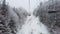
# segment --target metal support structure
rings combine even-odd
[[[29,1],[29,13],[30,11],[30,0]]]

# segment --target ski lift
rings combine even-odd
[[[56,13],[60,11],[56,11],[50,10],[52,11],[48,11],[48,13]]]
[[[49,13],[55,13],[60,12],[60,11],[58,11],[54,8],[57,6],[53,5],[51,6],[53,6],[53,9],[49,9],[48,12]],[[52,5],[54,2],[53,1],[55,0],[50,0],[52,1]],[[55,2],[56,2],[57,1],[55,1]],[[50,8],[50,5],[49,6]]]

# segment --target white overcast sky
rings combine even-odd
[[[6,0],[9,4],[10,6],[15,7],[13,6],[18,7],[22,7],[26,9],[28,12],[29,10],[29,0]],[[35,8],[39,5],[40,1],[45,1],[43,0],[38,1],[40,0],[30,0],[30,11],[33,11],[34,9]]]

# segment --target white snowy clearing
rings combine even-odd
[[[26,21],[24,25],[23,25],[21,30],[18,30],[20,31],[16,33],[18,34],[50,34],[48,31],[46,26],[40,22],[39,23],[39,18],[32,15],[30,16],[28,16]]]
[[[32,13],[31,16],[27,16],[27,19],[25,23],[22,27],[22,28],[18,30],[17,34],[50,34],[48,31],[46,26],[40,22],[39,21],[39,17],[32,16],[34,15]],[[29,0],[17,0],[11,1],[13,0],[8,0],[6,1],[10,3],[9,4],[13,6],[13,4],[16,8],[17,7],[19,6],[20,8],[20,4],[22,6],[30,13],[31,12],[36,8],[37,4],[38,4],[39,6],[40,2],[39,0],[38,1],[34,0],[31,0],[30,6],[31,4],[30,8],[30,12],[29,11]],[[40,0],[43,1],[45,0]],[[14,3],[14,1],[15,1],[15,2]],[[27,5],[27,3],[28,3],[28,4]]]

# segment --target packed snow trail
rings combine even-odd
[[[21,30],[18,30],[20,31],[16,33],[18,34],[50,34],[47,29],[45,25],[40,22],[39,23],[39,18],[32,15],[30,16],[28,16],[26,21],[24,25],[23,25]]]

